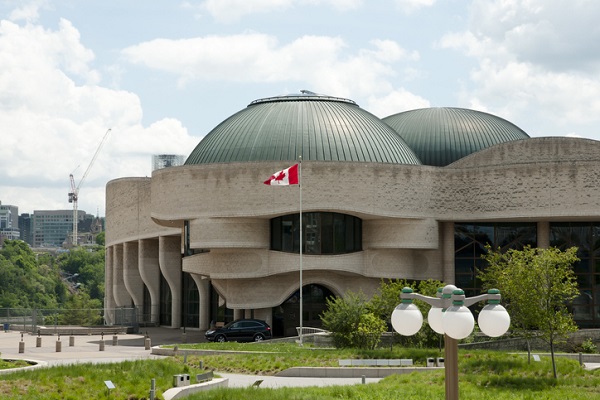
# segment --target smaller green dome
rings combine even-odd
[[[316,94],[303,90],[301,94],[272,97],[253,101],[244,109],[226,119],[203,138],[186,160],[185,165],[196,164],[265,161],[295,161],[300,156],[306,161],[372,162],[380,163],[421,164],[417,156],[395,131],[377,117],[361,108],[352,100]]]
[[[427,108],[401,112],[382,119],[398,133],[417,155],[424,165],[445,166],[466,156],[499,143],[529,138],[528,134],[512,123],[494,115],[469,109],[457,108]]]

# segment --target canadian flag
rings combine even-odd
[[[268,179],[263,184],[270,185],[295,185],[299,184],[298,163],[288,168],[275,173]]]

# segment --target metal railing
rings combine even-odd
[[[138,308],[132,307],[131,308],[99,309],[38,309],[16,308],[0,308],[0,328],[5,329],[9,328],[27,332],[36,332],[41,328],[49,329],[53,327],[57,332],[59,328],[70,327],[81,327],[122,326],[138,328],[140,320],[144,320]],[[111,316],[110,321],[106,318],[107,314]]]

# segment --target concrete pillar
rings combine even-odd
[[[142,280],[139,272],[138,259],[138,241],[133,242],[126,242],[123,246],[123,273],[124,283],[127,290],[132,299],[135,306],[138,310],[141,310],[143,303],[143,293],[144,289]]]
[[[243,319],[245,314],[244,311],[244,309],[235,309],[234,308],[233,313],[234,320],[241,319]]]
[[[131,307],[132,301],[131,297],[128,292],[124,282],[123,259],[123,244],[117,244],[113,246],[113,284],[112,289],[116,307]]]
[[[180,236],[161,236],[159,239],[159,264],[161,272],[168,284],[171,291],[172,303],[172,321],[171,328],[181,328],[181,322],[182,290],[181,284],[182,279],[181,258],[181,240]]]
[[[202,277],[196,274],[191,274],[191,276],[194,281],[195,282],[199,292],[199,324],[198,328],[201,330],[206,330],[209,328],[210,320],[210,307],[209,284],[209,280]]]
[[[252,309],[245,309],[244,312],[244,319],[245,317],[247,319],[252,318]]]
[[[442,222],[441,227],[440,244],[442,248],[442,263],[443,267],[442,280],[445,284],[455,284],[455,253],[454,230],[454,222]]]
[[[272,308],[260,308],[254,310],[254,316],[256,319],[260,319],[265,321],[266,322],[272,327]]]
[[[111,288],[113,288],[113,246],[108,246],[105,250],[105,294],[104,303],[105,313],[104,317],[106,324],[110,325],[114,325],[114,314],[113,310],[116,306],[114,296]]]
[[[141,279],[146,286],[149,292],[151,301],[151,311],[150,322],[158,324],[159,320],[160,292],[160,278],[159,255],[159,243],[158,239],[144,239],[138,241],[138,268]]]
[[[550,247],[550,223],[547,221],[541,221],[537,223],[537,247],[546,249]]]

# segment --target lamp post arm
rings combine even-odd
[[[405,299],[420,300],[434,307],[444,308],[444,301],[445,299],[434,297],[427,296],[416,293],[412,292],[414,293],[402,293],[401,295],[401,299]]]
[[[464,306],[468,307],[479,302],[489,300],[497,300],[498,302],[502,299],[500,294],[492,294],[488,293],[480,295],[476,296],[470,297],[464,299]]]

